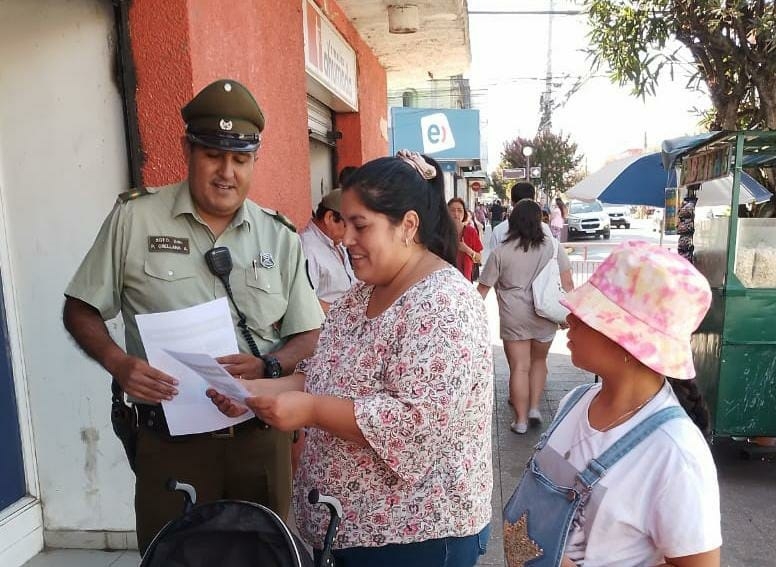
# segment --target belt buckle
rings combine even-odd
[[[225,432],[211,432],[210,435],[211,437],[221,439],[229,439],[234,437],[234,426],[229,426]]]

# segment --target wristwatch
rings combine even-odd
[[[265,372],[264,376],[267,378],[277,378],[281,376],[282,370],[281,366],[277,358],[269,354],[265,355],[261,355],[260,358],[264,361],[265,367]]]

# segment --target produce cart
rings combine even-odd
[[[761,436],[776,437],[776,218],[747,218],[743,210],[739,215],[741,168],[755,166],[770,167],[776,165],[776,131],[739,131],[712,133],[696,137],[667,140],[663,142],[663,159],[665,168],[678,168],[682,195],[691,195],[685,202],[692,201],[692,193],[697,187],[694,183],[726,174],[727,167],[734,173],[729,212],[721,216],[696,210],[689,232],[691,240],[683,242],[694,264],[709,280],[713,293],[711,309],[693,337],[692,346],[698,382],[710,408],[712,433],[716,436],[755,437]]]

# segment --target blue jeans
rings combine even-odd
[[[477,534],[464,537],[448,537],[407,544],[393,544],[377,547],[354,547],[333,551],[337,567],[466,567],[472,567],[477,563],[479,556],[485,554],[490,532],[490,523]],[[315,561],[319,561],[320,551],[315,549]]]

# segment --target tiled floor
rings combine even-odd
[[[136,567],[141,559],[136,551],[128,551],[110,552],[87,550],[51,550],[42,552],[30,561],[26,563],[24,567]]]

